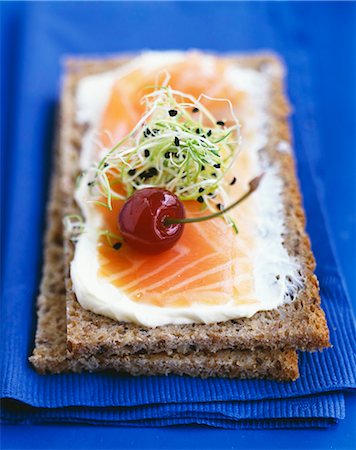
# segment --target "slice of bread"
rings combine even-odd
[[[205,377],[212,376],[248,378],[271,378],[283,381],[293,380],[298,377],[298,358],[296,352],[292,350],[223,350],[215,353],[207,352],[191,352],[185,355],[173,352],[169,355],[165,353],[148,354],[140,353],[135,355],[119,356],[112,353],[108,353],[92,348],[92,353],[82,354],[77,358],[73,358],[71,353],[67,351],[66,318],[66,295],[64,281],[63,237],[62,220],[63,197],[55,180],[53,185],[51,197],[48,208],[48,222],[45,243],[45,257],[42,282],[37,304],[38,310],[38,322],[36,336],[36,345],[30,360],[39,373],[57,373],[69,371],[79,372],[83,370],[92,371],[110,369],[127,372],[135,375],[152,374],[166,374],[171,373]]]
[[[217,352],[224,349],[278,349],[285,348],[307,350],[316,350],[329,346],[329,335],[324,313],[321,308],[317,280],[314,274],[315,263],[308,238],[305,231],[305,218],[295,170],[292,152],[281,151],[282,147],[290,148],[290,137],[288,125],[289,106],[284,95],[284,68],[279,59],[271,55],[260,54],[255,56],[230,56],[235,64],[263,72],[269,75],[271,88],[268,115],[268,145],[260,151],[261,157],[266,158],[279,167],[279,173],[284,186],[282,199],[285,215],[285,229],[284,244],[290,255],[298,259],[304,281],[304,286],[293,299],[289,298],[284,305],[275,310],[258,312],[253,317],[234,320],[213,324],[169,325],[153,328],[148,328],[130,323],[117,322],[83,309],[76,299],[69,274],[69,267],[73,254],[73,246],[67,237],[65,240],[65,264],[67,299],[67,334],[68,348],[72,358],[77,359],[89,354],[103,354],[115,357],[134,354],[171,353],[189,354],[193,352]],[[82,127],[78,126],[75,119],[75,93],[78,80],[89,74],[102,72],[118,66],[128,60],[120,58],[109,60],[87,60],[75,59],[67,62],[62,99],[60,138],[60,163],[62,171],[61,187],[63,196],[66,200],[65,213],[74,213],[78,211],[73,199],[74,181],[78,173],[78,159],[81,148]]]

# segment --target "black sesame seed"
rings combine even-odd
[[[225,207],[221,204],[219,202],[216,206],[218,210],[222,211],[224,208]]]
[[[280,280],[280,275],[278,275],[280,274],[276,275],[276,279],[279,280]]]
[[[170,153],[168,150],[164,155],[164,157],[168,159],[169,157],[170,159]]]
[[[88,186],[92,186],[96,183],[93,181],[91,181],[87,183]]]
[[[146,137],[150,135],[151,135],[152,132],[151,131],[148,127],[145,131],[144,129],[144,137]]]
[[[210,130],[207,132],[207,136],[210,137],[212,134],[212,130]]]
[[[200,128],[198,128],[194,131],[196,131],[196,134],[200,134]]]
[[[116,242],[113,246],[113,247],[115,250],[119,250],[122,246],[122,243],[118,242]]]
[[[160,130],[156,128],[152,130],[152,134],[154,135],[158,134]]]
[[[150,155],[150,151],[147,149],[144,150],[144,155],[145,157],[149,157]]]
[[[199,112],[199,109],[196,107],[195,106],[192,110],[193,113]]]
[[[202,196],[198,196],[197,199],[197,200],[199,203],[203,203],[204,201],[203,197]]]
[[[109,166],[109,165],[106,161],[103,166],[105,168]]]
[[[217,174],[215,173],[210,174],[214,177],[217,177]]]
[[[158,174],[158,170],[154,167],[153,167],[149,169],[149,174],[152,176],[156,176]]]
[[[175,146],[179,146],[180,145],[180,141],[178,137],[176,136],[174,140],[174,142]]]
[[[200,187],[199,189],[199,193],[202,193],[204,190],[204,188]]]
[[[136,169],[130,169],[128,172],[129,175],[131,176],[135,175],[136,171]]]
[[[220,120],[216,122],[218,124],[216,125],[223,126],[225,125],[225,122]]]
[[[214,164],[215,169],[216,168],[220,168],[221,164],[220,166],[220,163],[216,163],[218,164]]]
[[[172,117],[176,116],[178,112],[175,110],[172,109],[168,111],[170,116]]]
[[[202,172],[203,171],[205,170],[205,166],[203,164],[201,167]]]
[[[234,185],[235,184],[237,179],[236,178],[235,176],[230,183],[230,185]]]

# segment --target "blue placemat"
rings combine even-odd
[[[325,426],[345,416],[343,395],[335,392],[356,388],[355,371],[355,327],[350,306],[345,294],[326,231],[310,162],[319,148],[313,126],[313,107],[308,96],[308,82],[307,63],[301,54],[291,53],[287,58],[290,74],[290,90],[296,110],[294,126],[297,160],[308,220],[308,228],[317,260],[323,305],[327,315],[333,348],[320,353],[301,355],[300,365],[301,377],[296,383],[281,383],[251,380],[242,381],[215,379],[202,380],[185,377],[144,377],[136,378],[106,374],[38,376],[26,361],[32,349],[35,323],[34,304],[39,278],[44,202],[47,190],[52,113],[57,94],[59,71],[58,60],[61,54],[91,49],[95,52],[116,50],[112,42],[112,30],[104,30],[97,43],[91,34],[93,23],[84,21],[79,23],[68,22],[68,15],[58,16],[48,8],[34,9],[25,36],[18,97],[19,107],[16,126],[17,134],[8,184],[9,197],[3,304],[3,320],[2,397],[10,399],[4,405],[2,416],[4,421],[29,423],[41,421],[53,421],[155,426],[178,424],[199,423],[228,428],[257,428]],[[30,405],[20,407],[14,400]]]
[[[197,423],[225,428],[262,428],[310,425],[326,426],[345,417],[345,409],[344,400],[342,394],[323,395],[288,399],[289,401],[282,400],[234,402],[190,403],[179,403],[173,406],[169,404],[161,404],[127,408],[116,407],[106,408],[82,408],[75,407],[63,408],[34,408],[12,403],[6,405],[7,412],[6,419],[8,423],[20,423],[24,424],[35,423],[68,422],[96,424],[104,425],[147,426],[163,426],[193,423]]]

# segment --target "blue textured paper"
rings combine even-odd
[[[189,421],[193,423],[198,420],[208,424],[222,426],[226,428],[235,427],[244,427],[248,424],[263,428],[269,423],[287,422],[288,418],[298,419],[306,421],[319,421],[326,424],[345,417],[345,409],[343,395],[339,394],[322,394],[318,396],[291,398],[287,403],[284,399],[278,400],[234,402],[215,402],[205,403],[197,402],[193,403],[161,404],[154,404],[136,407],[127,407],[85,408],[81,407],[53,408],[34,408],[12,403],[6,405],[6,418],[9,423],[17,423],[59,422],[57,421],[111,425],[117,423],[135,426],[139,426],[144,422],[153,426],[175,424]]]
[[[19,97],[21,107],[16,125],[17,137],[9,181],[9,202],[4,287],[3,316],[4,330],[2,367],[2,396],[40,407],[57,408],[72,406],[88,406],[97,408],[23,410],[27,417],[14,414],[13,404],[6,404],[3,413],[4,420],[35,421],[83,421],[88,423],[121,424],[132,424],[133,420],[103,407],[112,406],[135,406],[141,415],[135,421],[135,425],[168,425],[182,423],[203,423],[227,428],[309,426],[323,426],[344,416],[343,395],[304,396],[321,392],[331,392],[355,388],[355,328],[349,303],[345,295],[330,246],[309,164],[310,158],[318,152],[313,126],[313,107],[308,100],[308,80],[307,63],[301,54],[293,53],[286,55],[290,73],[290,91],[297,113],[294,119],[294,127],[298,167],[308,220],[308,227],[318,264],[318,274],[321,284],[323,305],[327,315],[334,347],[321,353],[301,355],[301,378],[295,383],[280,383],[261,381],[243,381],[214,379],[202,380],[183,377],[133,377],[101,374],[38,376],[26,362],[33,345],[34,321],[34,303],[39,279],[44,203],[48,181],[51,122],[59,77],[59,68],[52,55],[59,55],[70,50],[78,52],[89,48],[93,51],[115,51],[108,33],[102,35],[100,41],[89,47],[83,44],[83,31],[89,32],[92,23],[81,23],[79,32],[78,25],[67,21],[68,17],[55,15],[48,9],[42,9],[30,20],[25,40]],[[143,413],[148,410],[138,405],[161,404],[150,411],[155,417],[147,418]],[[268,399],[279,399],[280,416],[273,418],[272,409],[275,402]],[[233,415],[223,418],[219,414],[226,412],[230,401],[234,401]],[[304,408],[294,408],[297,396],[303,396]],[[179,403],[187,405],[184,418],[180,407]],[[33,50],[39,46],[43,49],[39,56]],[[247,415],[246,403],[250,403],[250,411]],[[52,65],[46,63],[45,53]],[[287,418],[300,418],[292,422]],[[198,409],[194,402],[200,402]]]

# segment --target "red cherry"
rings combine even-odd
[[[183,232],[184,223],[196,223],[213,219],[219,217],[238,205],[252,194],[258,187],[263,176],[263,174],[249,181],[249,190],[233,203],[220,211],[212,214],[193,218],[185,218],[185,210],[183,205],[176,195],[169,191],[162,188],[146,188],[135,192],[125,203],[120,212],[118,220],[118,224],[122,235],[129,244],[136,249],[142,252],[151,253],[159,253],[170,249],[179,239]]]
[[[184,206],[177,196],[169,191],[161,188],[147,188],[136,191],[125,203],[120,212],[118,220],[120,231],[126,242],[139,251],[147,253],[159,253],[170,249],[179,239],[183,232],[184,224],[180,223],[175,223],[167,225],[163,222],[167,219],[184,219],[185,215]]]

